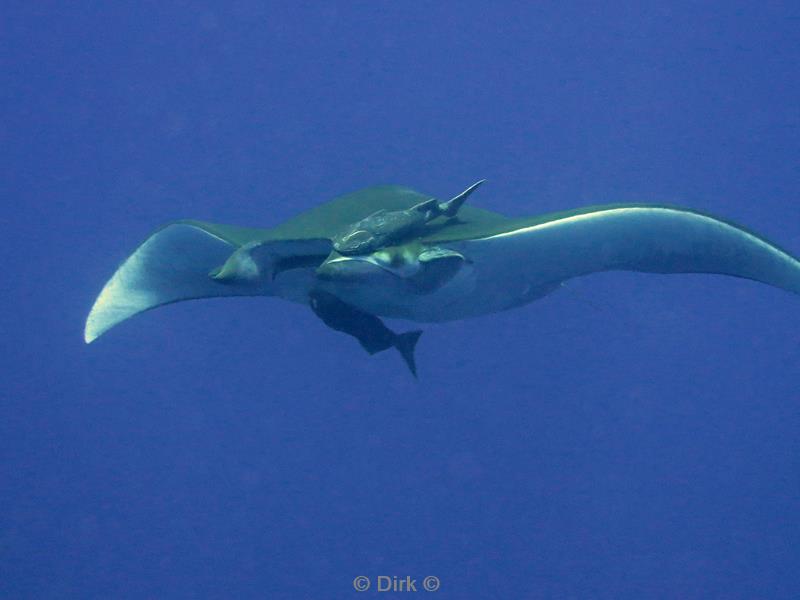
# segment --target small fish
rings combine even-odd
[[[422,333],[421,329],[399,334],[395,333],[387,327],[380,318],[356,308],[344,302],[332,294],[321,290],[315,290],[309,293],[310,306],[313,312],[330,328],[350,335],[356,338],[364,349],[371,355],[385,350],[394,346],[399,352],[413,375],[417,376],[414,353],[415,347]]]

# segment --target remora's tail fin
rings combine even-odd
[[[166,225],[155,232],[136,249],[120,266],[106,284],[97,298],[86,321],[84,336],[87,343],[92,342],[110,328],[139,313],[162,305],[188,299],[248,294],[247,288],[219,283],[209,276],[209,272],[225,262],[237,245],[215,232],[214,226],[188,222],[175,222]]]
[[[394,343],[395,346],[403,358],[414,377],[417,378],[417,373],[414,354],[415,348],[418,341],[423,332],[422,330],[413,330],[415,331],[406,332],[397,336]]]
[[[482,179],[473,184],[459,194],[439,206],[440,214],[449,217],[455,216],[460,208],[467,199],[479,186],[483,184],[486,180]]]

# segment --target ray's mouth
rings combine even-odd
[[[369,255],[365,256],[337,256],[329,258],[317,268],[316,273],[320,279],[332,281],[362,281],[366,278],[381,273],[389,274],[395,277],[402,277],[392,266],[382,264]]]

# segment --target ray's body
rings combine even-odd
[[[452,321],[521,306],[556,290],[565,280],[600,271],[623,270],[656,273],[716,273],[754,280],[800,294],[800,263],[791,254],[758,234],[719,218],[684,208],[635,204],[596,206],[534,217],[512,218],[471,206],[460,206],[477,184],[445,204],[406,188],[389,186],[366,189],[325,203],[271,229],[246,228],[192,221],[178,221],[160,228],[135,250],[103,288],[86,322],[85,339],[89,342],[127,318],[160,305],[195,298],[252,295],[274,296],[310,305],[327,324],[356,337],[365,349],[400,347],[377,317],[395,317],[420,322]]]

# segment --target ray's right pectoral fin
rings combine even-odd
[[[216,234],[211,227],[189,222],[175,222],[163,226],[144,241],[119,267],[105,285],[94,303],[86,322],[84,336],[87,343],[91,342],[111,328],[137,314],[162,305],[189,299],[236,295],[246,295],[247,291],[235,286],[225,285],[209,277],[209,271],[226,260],[235,249],[236,245]]]
[[[178,221],[163,226],[144,241],[119,267],[98,296],[86,321],[84,336],[88,344],[114,326],[139,313],[167,304],[190,299],[230,296],[272,295],[271,282],[279,272],[296,268],[315,267],[330,253],[331,243],[327,239],[284,240],[261,242],[246,241],[255,236],[264,236],[265,231],[192,221]]]

